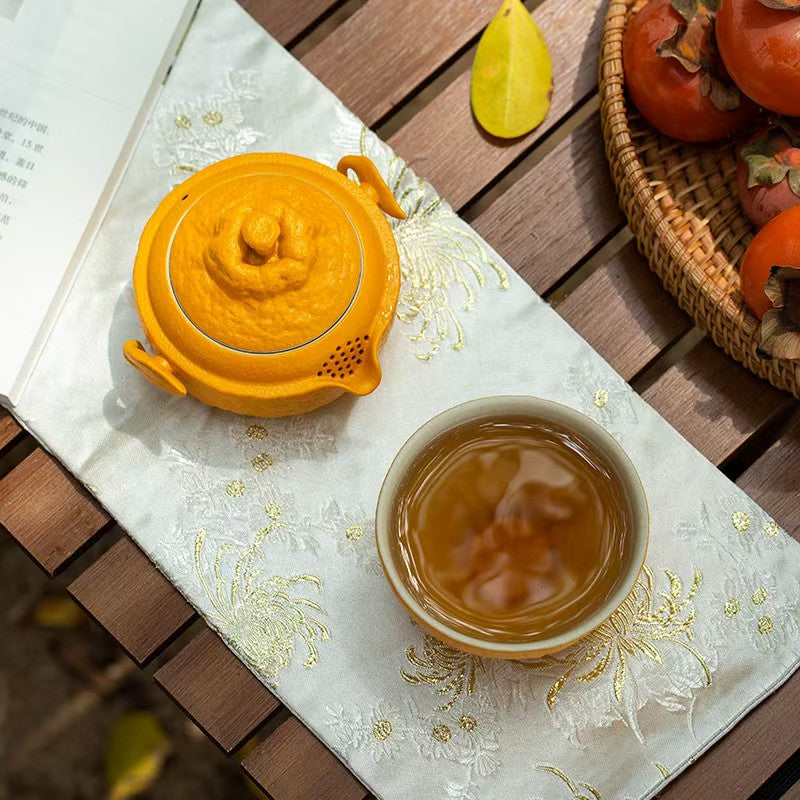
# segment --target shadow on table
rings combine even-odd
[[[230,430],[241,422],[247,423],[251,418],[207,406],[191,396],[183,397],[172,396],[154,386],[124,360],[122,353],[123,343],[130,339],[145,339],[135,306],[135,299],[132,286],[128,284],[121,293],[115,306],[109,332],[108,355],[113,387],[104,397],[102,405],[104,416],[110,427],[119,433],[135,439],[155,455],[161,456],[171,452],[190,452],[207,433],[210,437],[215,430]],[[310,415],[324,418],[334,432],[344,428],[357,397],[343,396],[329,406]],[[213,465],[218,457],[220,465],[226,463],[230,454],[216,451],[227,448],[204,447],[203,462]],[[286,422],[279,420],[271,420],[269,425],[292,425],[289,417]]]

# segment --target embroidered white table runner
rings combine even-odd
[[[95,495],[253,671],[383,800],[648,798],[798,667],[800,549],[778,526],[665,423],[441,200],[231,0],[205,0],[120,190],[18,409],[21,420]],[[122,342],[141,336],[129,281],[139,234],[163,195],[192,170],[246,150],[290,151],[334,165],[345,153],[364,152],[375,160],[410,217],[395,226],[405,276],[397,319],[382,354],[384,381],[374,394],[357,400],[343,399],[314,414],[277,421],[247,419],[162,394],[123,363]],[[403,440],[429,417],[466,399],[497,393],[530,393],[572,405],[607,427],[630,453],[644,481],[652,509],[652,541],[646,570],[625,606],[596,634],[554,657],[525,665],[481,660],[440,645],[412,624],[392,595],[376,561],[372,517],[382,477]]]

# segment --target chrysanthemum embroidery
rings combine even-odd
[[[289,462],[296,460],[314,460],[337,452],[333,419],[324,411],[280,419],[244,421],[239,417],[230,425],[229,432],[233,445],[244,454],[253,467],[272,474],[282,473]]]
[[[632,592],[617,611],[599,628],[566,650],[523,665],[533,669],[547,669],[558,676],[547,692],[546,704],[558,729],[575,738],[587,727],[607,726],[617,720],[623,720],[640,740],[644,739],[638,724],[638,712],[651,698],[673,712],[690,708],[696,690],[710,685],[716,662],[714,653],[702,656],[693,643],[696,610],[693,601],[701,585],[701,575],[696,571],[690,588],[686,592],[679,577],[668,569],[664,571],[668,584],[668,590],[657,592],[653,572],[646,566]]]
[[[725,641],[735,637],[761,652],[771,652],[800,641],[800,587],[797,580],[787,575],[782,578],[780,588],[776,578],[771,574],[763,572],[750,572],[745,574],[728,574],[712,599],[716,620],[713,630],[720,640]]]
[[[575,398],[577,408],[614,434],[618,434],[627,427],[638,422],[633,391],[623,380],[609,370],[602,372],[590,366],[588,358],[585,367],[570,366],[566,372],[565,388],[569,389]]]
[[[571,794],[564,794],[561,796],[575,800],[604,800],[603,796],[599,790],[594,786],[588,783],[582,782],[576,782],[572,779],[563,771],[553,766],[547,765],[539,765],[538,770],[556,778],[560,782],[562,790]],[[552,800],[556,800],[557,796],[550,791],[547,796]]]
[[[407,724],[402,714],[395,708],[385,701],[381,701],[366,710],[326,706],[327,722],[336,742],[336,750],[347,759],[360,749],[366,751],[375,762],[396,757],[407,740]]]
[[[411,329],[407,336],[415,346],[417,356],[423,360],[431,359],[446,342],[456,351],[465,347],[466,338],[461,315],[474,309],[478,292],[485,287],[487,273],[493,275],[498,288],[505,291],[510,285],[505,268],[489,250],[479,236],[460,220],[448,204],[437,195],[430,185],[416,176],[401,159],[367,129],[361,128],[360,152],[374,161],[406,215],[406,220],[391,220],[400,258],[403,282],[396,316]]]
[[[421,756],[430,759],[442,759],[465,767],[459,780],[452,780],[449,797],[470,797],[474,793],[481,797],[479,790],[481,781],[495,773],[501,764],[500,751],[500,726],[496,709],[485,699],[472,699],[460,703],[458,708],[443,713],[439,710],[421,713],[414,702],[410,703],[410,717],[415,720],[414,737]]]
[[[725,533],[726,544],[734,543],[747,552],[761,553],[782,548],[788,540],[787,535],[769,515],[757,506],[742,492],[735,491],[720,498],[717,522]]]
[[[306,530],[318,532],[336,543],[337,552],[344,558],[352,562],[371,575],[382,575],[382,569],[376,546],[374,531],[374,519],[359,506],[353,509],[343,509],[336,500],[330,500],[322,510],[318,518],[305,520],[304,526]]]
[[[412,646],[406,652],[406,658],[413,670],[400,672],[402,677],[407,683],[414,685],[427,685],[434,688],[434,692],[442,700],[438,710],[443,711],[450,710],[463,695],[469,696],[475,691],[477,676],[484,672],[484,665],[480,658],[464,652],[445,644],[428,634],[424,634],[422,653]]]
[[[270,531],[265,530],[258,535],[252,545],[237,557],[231,544],[222,545],[211,558],[205,554],[206,532],[198,533],[195,544],[195,564],[197,577],[209,603],[207,620],[226,639],[242,658],[270,684],[276,684],[281,672],[290,666],[296,646],[302,646],[305,652],[304,666],[311,669],[318,661],[318,643],[329,639],[329,629],[320,619],[324,614],[323,607],[306,596],[309,591],[320,592],[321,580],[314,575],[270,575],[262,566],[261,544]]]
[[[189,98],[160,108],[154,118],[155,129],[154,160],[159,169],[168,170],[173,184],[179,183],[204,167],[223,159],[246,152],[264,133],[246,122],[246,111],[249,105],[259,97],[259,74],[252,71],[230,72],[224,82],[205,96]]]

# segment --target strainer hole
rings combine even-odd
[[[351,368],[348,373],[349,375],[353,375],[354,373],[354,372]]]
[[[320,370],[317,374],[317,376],[321,377],[323,374],[322,370],[321,372]]]
[[[370,337],[368,336],[370,335],[365,335],[364,337],[364,341],[368,341]]]
[[[356,364],[361,364],[362,362],[362,360],[361,359],[357,359],[356,362]]]

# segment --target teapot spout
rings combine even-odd
[[[358,396],[362,396],[372,393],[379,385],[382,378],[382,372],[379,364],[376,358],[371,358],[365,360],[344,383],[344,388],[349,392]]]

